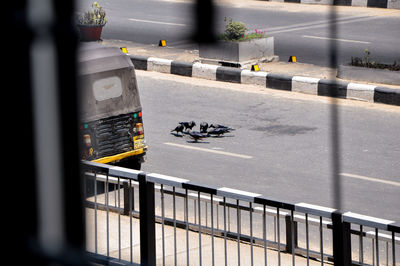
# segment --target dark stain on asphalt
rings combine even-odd
[[[285,135],[294,136],[300,134],[305,134],[309,132],[314,131],[318,128],[316,127],[309,127],[303,126],[289,125],[273,124],[272,125],[253,127],[252,130],[264,132],[268,134],[269,135]]]

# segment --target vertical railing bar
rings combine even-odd
[[[202,251],[201,234],[201,206],[200,195],[200,191],[198,191],[198,221],[199,221],[198,225],[199,235],[199,265],[201,266],[202,264]]]
[[[205,221],[206,219],[206,224],[205,225],[207,229],[208,225],[208,204],[206,200],[205,203],[205,219],[206,217]]]
[[[295,266],[295,243],[294,238],[295,240],[294,231],[294,212],[295,211],[291,210],[291,238],[292,254],[292,265]]]
[[[273,227],[274,225],[274,241],[276,244],[277,240],[277,226],[276,217],[275,216],[273,217],[274,223]]]
[[[95,171],[94,188],[94,194],[95,206],[94,210],[95,228],[95,254],[97,254],[98,250],[97,232],[97,174]]]
[[[241,216],[239,205],[239,200],[237,200],[237,240],[238,256],[238,265],[240,266],[240,236],[241,232],[240,228],[241,230],[240,219],[240,214]]]
[[[86,201],[88,197],[87,192],[87,184],[86,184],[88,180],[84,175],[83,179],[84,177],[83,188],[84,198]]]
[[[363,250],[363,225],[360,225],[360,229],[359,242],[359,258],[361,266],[364,265]]]
[[[250,215],[250,240],[251,256],[251,264],[252,266],[254,265],[253,254],[253,226],[252,211],[253,211],[252,207],[252,203],[250,202],[249,201],[249,205],[250,211],[249,209]]]
[[[121,220],[120,209],[121,211],[120,204],[120,177],[118,176],[118,209],[118,247],[119,253],[118,251],[119,259],[120,261],[121,259]],[[115,191],[114,189],[114,194],[116,194]],[[115,189],[115,186],[114,187]]]
[[[193,202],[194,202],[194,224],[198,223],[197,222],[197,201],[195,198]]]
[[[231,231],[230,226],[230,208],[228,205],[228,231],[230,232]]]
[[[107,227],[106,231],[107,239],[107,257],[109,257],[109,196],[108,192],[109,193],[108,189],[109,185],[108,181],[109,177],[107,173],[106,177],[106,181],[105,186],[106,190],[105,191],[106,195],[105,201],[106,199],[106,223]]]
[[[395,233],[396,232],[392,231],[392,254],[393,266],[396,265],[396,261],[395,246]]]
[[[210,204],[211,208],[211,236],[212,252],[212,266],[214,266],[214,258],[215,260],[214,253],[214,224],[213,207],[213,194],[211,194],[211,206]]]
[[[130,227],[130,262],[133,263],[133,240],[132,215],[132,199],[133,195],[132,194],[133,190],[132,186],[132,182],[133,181],[129,180],[129,189],[128,187],[129,195],[129,209]]]
[[[162,232],[162,258],[163,266],[165,266],[165,229],[164,227],[165,217],[164,192],[163,184],[161,184],[161,214]]]
[[[372,243],[372,260],[374,266],[375,264],[375,243],[373,238],[371,239]]]
[[[265,266],[267,266],[267,236],[266,213],[266,205],[263,205],[263,233],[264,249],[264,258]]]
[[[135,211],[135,188],[136,187],[132,186],[132,211]]]
[[[188,191],[189,190],[185,189],[185,201],[186,217],[186,221],[185,219],[186,225],[186,242],[187,258],[187,265],[189,265],[189,229],[188,231],[189,225],[189,220],[188,215],[189,217],[188,208]]]
[[[219,231],[219,204],[217,201],[216,206],[217,223],[217,228]]]
[[[226,235],[227,237],[226,218],[226,199],[227,198],[223,197],[223,202],[224,206],[223,210],[224,216],[224,252],[225,262],[225,266],[229,265],[227,263],[227,240]]]
[[[389,249],[388,251],[389,247],[389,243],[386,241],[385,240],[386,246],[386,265],[389,266]]]
[[[378,228],[375,228],[376,245],[376,261],[378,266],[379,266],[379,245],[378,232]]]
[[[174,265],[176,266],[177,264],[177,247],[176,230],[176,189],[174,185],[173,187],[173,215],[174,233]]]
[[[279,208],[277,208],[277,214],[276,219],[277,217],[277,224],[276,222],[277,228],[277,236],[278,252],[278,265],[281,265],[281,252],[280,247],[281,249],[280,244],[280,219]]]
[[[105,194],[104,201],[105,206],[106,204],[106,195],[105,195],[107,190],[106,187],[106,182],[104,182],[104,196]]]
[[[115,191],[116,191],[116,184],[113,184],[114,192],[114,207],[117,207],[117,195]]]
[[[322,216],[320,216],[320,251],[321,261],[321,265],[324,265],[324,260],[323,253],[324,255],[323,248],[323,231]]]
[[[309,266],[309,230],[308,217],[308,213],[305,213],[305,221],[306,225],[305,223],[306,229],[306,250],[307,262],[307,266]]]

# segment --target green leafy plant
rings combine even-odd
[[[107,22],[106,13],[102,7],[100,6],[98,2],[93,2],[91,10],[86,12],[79,16],[78,17],[78,24],[83,25],[105,25]]]
[[[230,40],[237,40],[241,38],[241,36],[243,36],[247,30],[247,29],[244,23],[240,22],[232,21],[232,19],[229,19],[231,20],[227,23],[225,31],[225,36]]]
[[[229,21],[226,25],[224,33],[220,34],[219,37],[220,40],[229,41],[249,41],[253,39],[262,38],[266,37],[266,31],[264,30],[260,30],[256,29],[252,32],[249,32],[244,23],[240,22],[234,21],[230,18]],[[226,22],[227,20],[225,17],[224,21]]]

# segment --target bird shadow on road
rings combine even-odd
[[[211,142],[200,141],[188,140],[187,143],[191,143],[202,144],[208,144]]]
[[[220,136],[208,136],[211,138],[221,138],[230,137],[234,137],[234,135],[222,135]]]
[[[170,133],[170,134],[175,136],[176,137],[182,137],[185,135],[181,135],[176,133]]]

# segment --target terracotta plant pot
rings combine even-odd
[[[80,40],[85,42],[96,41],[100,40],[102,29],[105,26],[103,25],[78,25],[78,28],[80,32]]]

